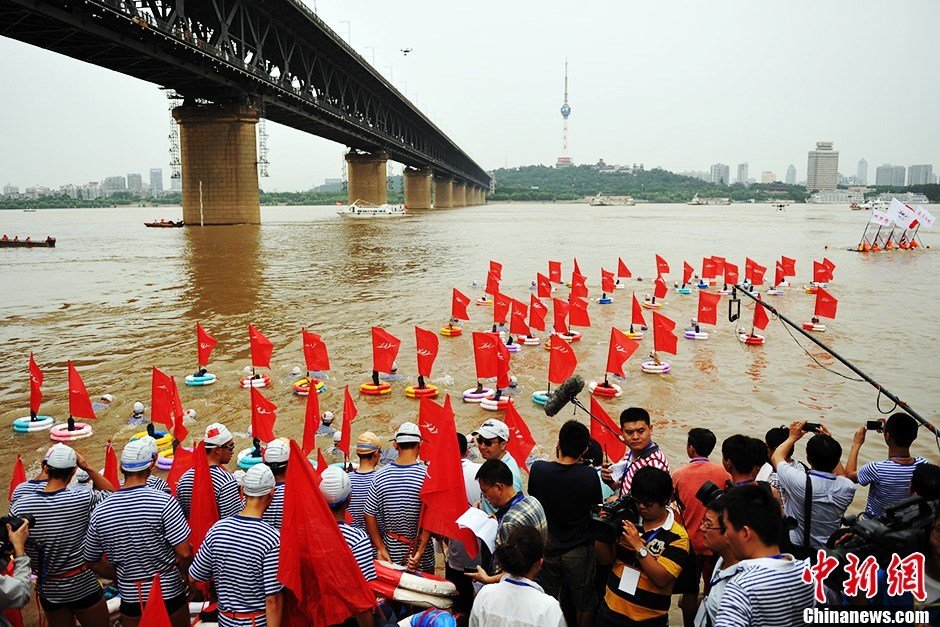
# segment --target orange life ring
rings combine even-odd
[[[448,337],[456,337],[462,335],[462,328],[453,324],[452,326],[445,326],[440,329],[440,335]]]
[[[432,384],[426,384],[425,388],[420,388],[413,386],[407,386],[405,389],[406,396],[410,398],[436,398],[438,395],[438,388]]]
[[[390,383],[384,382],[381,383],[377,386],[370,382],[360,384],[360,393],[367,395],[377,396],[390,394],[392,387]]]

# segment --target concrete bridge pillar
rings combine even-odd
[[[475,193],[476,187],[472,184],[466,184],[465,199],[465,206],[473,206],[477,204],[475,200]]]
[[[434,208],[449,208],[453,207],[453,178],[445,176],[434,177]]]
[[[413,169],[409,168],[404,171],[404,198],[405,206],[409,209],[431,209],[431,184],[432,174],[430,169]]]
[[[173,109],[173,116],[180,127],[183,220],[187,225],[260,224],[259,191],[256,146],[256,125],[259,118],[258,109],[248,105],[185,105]]]
[[[376,205],[381,205],[387,203],[387,172],[386,167],[388,156],[385,152],[373,153],[361,153],[350,151],[345,157],[347,163],[348,181],[348,200],[350,204],[357,200],[361,200]]]
[[[481,190],[482,189],[475,185],[472,188],[472,205],[478,205],[482,204],[481,201]]]
[[[454,181],[453,186],[453,207],[463,207],[467,205],[467,187],[465,181]]]

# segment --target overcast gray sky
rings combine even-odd
[[[878,164],[930,163],[940,170],[940,83],[935,79],[940,55],[940,2],[933,0],[872,1],[781,0],[551,2],[541,1],[411,2],[316,0],[317,13],[345,38],[348,27],[352,45],[398,86],[484,168],[554,162],[560,151],[563,66],[569,60],[569,151],[575,162],[642,163],[675,171],[706,170],[714,162],[734,165],[747,160],[752,178],[769,169],[782,178],[789,163],[805,178],[807,152],[819,140],[832,140],[840,153],[840,172],[853,176],[859,158],[868,159],[870,181]],[[2,73],[0,183],[55,186],[162,167],[168,172],[168,117],[165,98],[156,86],[0,37]],[[264,189],[305,190],[341,173],[342,146],[271,123],[269,127],[270,178],[260,181]]]

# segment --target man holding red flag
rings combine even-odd
[[[28,366],[30,377],[30,420],[35,422],[38,418],[38,412],[42,401],[43,395],[41,389],[44,378],[44,374],[35,361],[32,353],[30,353]]]
[[[206,429],[204,442],[214,493],[218,507],[219,517],[223,518],[237,514],[241,507],[238,485],[234,477],[226,470],[225,465],[231,461],[234,449],[234,440],[228,428],[220,423],[212,423]],[[190,508],[193,493],[194,469],[189,469],[181,476],[177,485],[176,496],[187,519],[191,514]]]

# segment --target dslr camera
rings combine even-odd
[[[589,533],[594,540],[610,544],[615,543],[623,532],[623,522],[628,520],[636,525],[641,534],[643,532],[638,510],[632,496],[628,494],[617,500],[600,504],[592,514],[589,526]]]
[[[8,515],[0,516],[0,555],[9,555],[13,550],[13,546],[10,540],[7,525],[10,525],[13,531],[17,531],[23,524],[28,524],[30,528],[35,528],[36,524],[36,520],[32,514],[24,514],[21,516]]]
[[[713,502],[726,491],[710,481],[705,481],[696,493],[696,499],[706,507]]]

